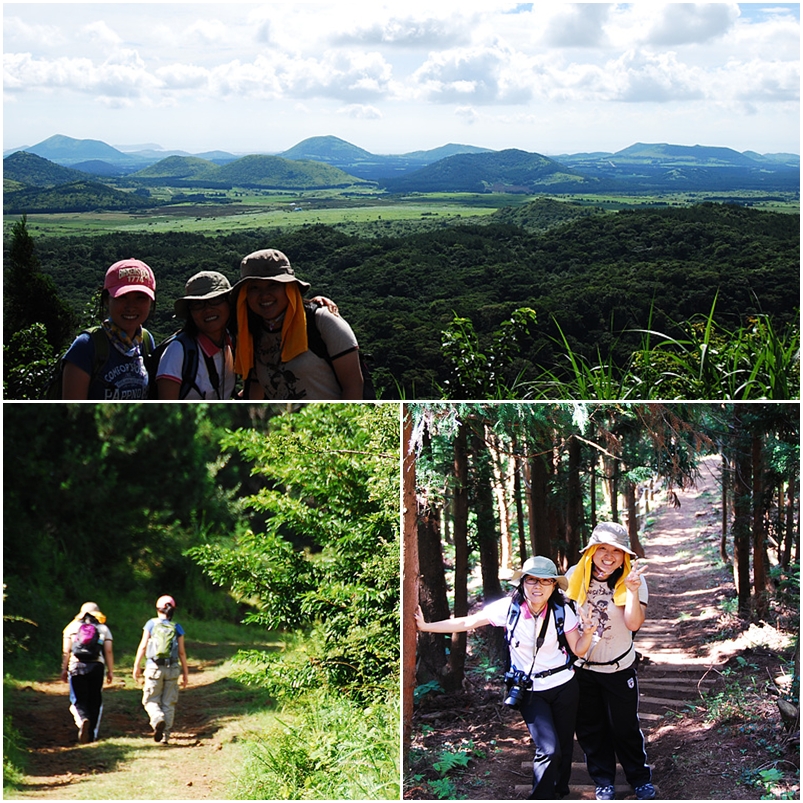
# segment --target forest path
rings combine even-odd
[[[718,676],[717,670],[735,651],[735,643],[716,640],[721,612],[717,605],[733,594],[732,576],[718,559],[721,521],[720,514],[719,457],[713,456],[700,460],[700,475],[692,489],[676,490],[680,507],[670,507],[664,499],[656,499],[650,516],[653,520],[642,540],[648,565],[647,578],[650,593],[647,620],[636,637],[636,649],[645,657],[639,669],[640,715],[649,764],[654,767],[653,780],[662,798],[709,799],[710,781],[699,789],[697,777],[676,778],[672,771],[673,738],[662,744],[662,737],[670,733],[679,719],[670,713],[688,709]],[[463,777],[455,777],[454,797],[491,800],[522,799],[529,795],[533,747],[518,712],[500,705],[498,674],[489,680],[468,674],[464,691],[433,701],[416,712],[425,732],[418,744],[429,753],[471,744],[474,755]],[[575,741],[570,795],[566,799],[595,799],[594,786],[586,771],[583,753]],[[634,792],[618,771],[616,799],[634,799]],[[683,736],[693,751],[706,736],[703,731]],[[411,799],[426,799],[425,787],[413,787],[405,796]],[[729,799],[753,796],[743,788],[726,794]],[[471,651],[482,653],[482,641]],[[473,637],[482,639],[481,630]]]
[[[710,455],[700,462],[700,475],[692,489],[676,492],[678,506],[670,506],[665,501],[651,513],[655,520],[644,539],[649,590],[648,618],[636,636],[636,649],[644,656],[639,668],[640,716],[649,762],[655,767],[654,749],[668,714],[680,712],[711,687],[717,676],[715,669],[724,663],[725,658],[717,643],[708,641],[716,635],[720,611],[717,605],[728,595],[730,576],[714,566],[720,538],[720,516],[719,457]],[[575,740],[575,746],[570,799],[595,799],[594,785],[586,770],[583,754]],[[619,766],[616,782],[617,799],[634,798],[633,790],[627,783]],[[656,767],[653,780],[661,796],[661,770]],[[526,798],[530,787],[516,786],[516,791]],[[694,779],[690,777],[688,790],[692,799]]]
[[[250,691],[226,677],[226,661],[241,645],[188,642],[189,685],[180,691],[175,724],[169,746],[154,742],[146,714],[141,705],[141,688],[134,685],[130,666],[116,665],[114,684],[104,686],[100,740],[86,745],[77,744],[77,731],[70,713],[67,684],[59,680],[30,684],[14,691],[10,700],[16,724],[26,741],[29,753],[27,773],[21,789],[5,791],[4,798],[156,800],[163,799],[225,799],[233,776],[242,765],[243,751],[238,739],[249,727]]]

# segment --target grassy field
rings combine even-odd
[[[146,212],[103,212],[32,214],[28,216],[28,228],[33,236],[87,236],[118,231],[162,233],[174,231],[200,233],[212,236],[245,230],[286,228],[322,224],[354,231],[360,226],[368,224],[375,229],[387,224],[390,228],[393,223],[454,224],[467,217],[484,217],[503,207],[520,206],[543,196],[499,194],[443,193],[383,197],[378,195],[322,191],[299,193],[276,191],[231,190],[226,192],[198,189],[186,194],[205,194],[209,201],[204,203],[182,203]],[[664,195],[601,195],[589,194],[555,195],[556,200],[596,206],[612,211],[628,208],[686,206],[707,201],[742,203],[764,210],[798,214],[800,209],[799,196],[769,195],[753,192],[715,195],[708,193],[680,193]],[[164,200],[174,194],[164,188],[154,188],[152,197]],[[4,216],[4,236],[18,216]],[[221,197],[226,203],[214,202]]]

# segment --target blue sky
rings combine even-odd
[[[410,0],[406,2],[266,3],[4,3],[4,149],[35,144],[54,134],[102,140],[118,147],[152,144],[195,153],[218,149],[235,153],[283,151],[308,136],[335,135],[375,153],[402,153],[456,142],[496,149],[513,147],[549,155],[587,151],[616,151],[639,141],[726,146],[741,151],[800,153],[799,4],[581,4]]]

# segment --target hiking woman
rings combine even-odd
[[[202,271],[191,277],[185,285],[185,294],[174,302],[175,317],[184,320],[184,326],[168,343],[160,357],[156,377],[159,400],[232,399],[237,377],[234,370],[234,343],[229,331],[231,307],[230,300],[231,284],[223,274],[212,271]],[[311,303],[327,306],[332,313],[337,316],[337,306],[328,298],[317,296]]]
[[[363,398],[363,381],[356,337],[347,322],[327,309],[305,305],[301,295],[311,286],[296,277],[288,259],[282,252],[274,249],[265,249],[249,254],[240,263],[241,278],[232,288],[238,336],[234,370],[245,379],[244,398],[251,399],[337,400]]]
[[[103,400],[140,400],[147,398],[148,380],[145,358],[153,349],[153,339],[143,327],[152,310],[155,299],[155,279],[152,269],[145,263],[136,259],[125,259],[110,266],[106,273],[100,302],[107,313],[99,327],[80,333],[64,356],[61,395],[63,399],[76,400],[86,399]]]
[[[568,570],[568,597],[596,612],[597,624],[585,659],[577,662],[577,677],[580,695],[576,732],[578,741],[586,756],[588,771],[596,787],[596,800],[613,800],[615,796],[615,780],[617,757],[628,782],[634,788],[637,799],[654,799],[655,795],[638,716],[639,695],[633,635],[645,621],[648,591],[643,575],[645,567],[637,567],[631,560],[637,554],[629,547],[627,529],[618,523],[602,522],[596,526],[579,562]]]
[[[69,683],[70,697],[70,709],[77,727],[79,743],[84,744],[97,739],[102,713],[102,690],[104,674],[109,685],[113,680],[114,665],[111,632],[105,623],[106,618],[95,602],[85,602],[75,618],[63,629],[62,643],[62,664],[61,679]]]
[[[518,707],[530,733],[536,751],[533,761],[533,786],[528,799],[555,799],[568,795],[575,719],[578,700],[578,691],[569,651],[582,656],[589,647],[593,623],[582,610],[580,615],[586,632],[580,636],[577,615],[561,594],[567,584],[566,579],[558,575],[555,563],[546,557],[532,557],[512,577],[518,585],[511,597],[491,602],[476,614],[426,624],[420,607],[415,615],[417,627],[424,632],[457,633],[488,625],[505,627],[510,659],[510,671],[505,675],[509,688],[506,704]]]
[[[140,678],[142,657],[146,659],[142,704],[148,714],[154,741],[168,744],[175,716],[175,709],[179,694],[178,680],[181,675],[183,689],[188,686],[188,669],[184,639],[185,632],[181,625],[172,621],[176,605],[175,601],[170,595],[163,595],[156,602],[157,617],[151,619],[144,625],[142,638],[138,647],[134,663],[133,676],[137,683]]]
[[[237,378],[234,371],[233,344],[228,329],[230,314],[230,283],[223,274],[212,271],[203,271],[194,275],[186,282],[184,295],[173,303],[176,317],[185,321],[182,329],[166,346],[159,361],[156,378],[159,400],[232,399]]]

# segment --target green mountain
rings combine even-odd
[[[151,208],[157,204],[149,198],[114,189],[93,181],[81,181],[49,188],[31,188],[3,194],[3,214],[12,214],[55,213],[60,212],[117,211]]]
[[[151,179],[191,179],[208,174],[213,175],[218,166],[209,160],[188,156],[170,156],[150,166],[131,174],[129,178],[136,179],[140,178]]]
[[[310,160],[334,164],[346,163],[376,159],[371,153],[335,136],[317,136],[305,139],[286,151],[277,154],[283,158],[293,160]]]
[[[313,161],[295,161],[276,156],[250,155],[219,167],[214,174],[217,180],[233,186],[287,189],[304,189],[346,187],[364,182],[331,165]]]
[[[383,182],[385,187],[392,192],[499,192],[530,193],[542,191],[561,192],[579,188],[586,180],[578,173],[544,156],[515,149],[502,151],[473,154],[459,154],[439,161],[413,173]]]
[[[153,184],[164,183],[176,186],[241,187],[288,189],[308,189],[346,187],[363,182],[328,164],[310,161],[295,161],[275,156],[249,155],[223,165],[195,157],[171,156],[130,176],[130,178]]]
[[[88,179],[86,173],[62,166],[30,152],[18,151],[7,157],[3,161],[3,179],[10,179],[27,186],[38,187],[50,187]]]
[[[679,165],[692,165],[700,167],[732,166],[737,167],[755,167],[755,159],[726,147],[694,146],[682,146],[663,143],[656,144],[637,143],[611,155],[611,161],[623,164],[658,164],[668,167]]]
[[[108,161],[113,161],[126,158],[124,154],[113,147],[101,141],[89,139],[76,139],[62,135],[55,135],[29,148],[28,151],[44,158],[67,165],[91,159],[102,159]]]

